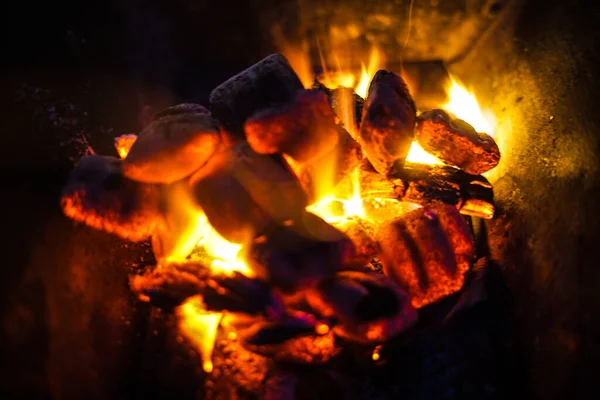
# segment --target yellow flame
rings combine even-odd
[[[407,162],[412,162],[426,164],[437,165],[441,165],[444,163],[440,159],[424,150],[419,144],[418,142],[414,141],[412,144],[406,159]]]
[[[449,101],[440,107],[473,126],[476,131],[486,133],[493,137],[495,130],[496,122],[494,116],[490,110],[485,110],[481,108],[475,95],[464,86],[460,82],[456,77],[451,77],[451,83],[448,89],[448,95]]]
[[[222,317],[221,313],[207,313],[202,310],[202,299],[195,297],[189,299],[176,310],[179,318],[179,327],[182,332],[195,346],[199,351],[204,371],[210,374],[213,370],[212,355],[217,334],[217,330]]]
[[[311,205],[306,209],[322,218],[327,222],[333,224],[340,225],[355,219],[367,219],[363,201],[361,193],[359,175],[359,170],[355,169],[352,173],[350,183],[351,189],[346,196],[332,194],[323,197]],[[335,205],[340,206],[336,209]]]

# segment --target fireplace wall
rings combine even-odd
[[[211,89],[224,79],[275,49],[265,20],[277,19],[293,21],[294,1],[278,8],[266,1],[246,2],[220,1],[218,5],[191,1],[133,1],[88,3],[95,14],[75,3],[58,3],[33,15],[24,5],[14,4],[6,44],[7,54],[3,86],[9,89],[2,105],[5,128],[2,158],[2,224],[4,228],[1,303],[2,372],[0,378],[0,394],[60,398],[108,398],[150,395],[154,389],[175,390],[179,379],[194,381],[194,354],[181,353],[158,314],[137,302],[126,287],[128,270],[153,262],[147,247],[128,245],[107,235],[74,224],[60,214],[57,198],[72,162],[89,144],[100,153],[110,154],[113,135],[138,130],[150,111],[183,99],[205,102]],[[597,174],[600,119],[595,109],[600,98],[598,8],[591,0],[566,2],[533,0],[506,2],[458,1],[450,3],[463,12],[456,23],[461,26],[477,26],[477,38],[446,57],[449,69],[472,87],[482,103],[493,108],[499,122],[498,140],[504,157],[494,176],[499,218],[488,223],[493,256],[499,263],[512,300],[506,304],[514,318],[514,347],[522,375],[520,392],[538,398],[586,397],[585,392],[597,393],[600,321],[600,272],[597,268],[596,243],[600,240],[599,219],[600,181]],[[470,12],[485,5],[493,16]],[[433,3],[416,2],[424,11]],[[394,2],[405,11],[409,2]]]

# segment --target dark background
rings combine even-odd
[[[2,254],[0,289],[0,394],[5,398],[113,398],[164,397],[172,389],[186,399],[202,389],[176,384],[181,381],[198,381],[190,364],[174,362],[169,340],[155,330],[156,319],[165,319],[133,299],[126,284],[129,270],[153,262],[147,246],[127,244],[110,236],[75,224],[63,217],[58,206],[59,190],[74,161],[90,146],[100,153],[113,155],[112,138],[121,133],[138,131],[153,112],[178,101],[191,100],[205,104],[211,88],[274,50],[260,16],[274,7],[273,2],[224,0],[211,2],[185,0],[169,1],[115,0],[82,2],[12,2],[3,6],[1,76],[2,143],[0,147]],[[473,337],[472,320],[465,327],[463,343],[441,339],[447,346],[455,345],[454,357],[472,362],[455,380],[494,381],[493,387],[512,385],[523,398],[596,398],[600,357],[600,265],[598,261],[600,181],[597,174],[600,130],[599,36],[600,14],[595,1],[530,1],[477,44],[470,54],[450,67],[474,83],[478,93],[502,121],[511,121],[516,139],[506,144],[501,179],[495,184],[500,217],[490,225],[494,255],[500,262],[511,301],[504,303],[512,316],[501,324],[485,322],[486,312],[473,316],[482,319],[486,334]],[[499,342],[491,332],[508,339],[504,346],[478,358],[459,350],[471,346],[477,351]],[[518,373],[500,384],[507,368]],[[496,353],[515,352],[508,362]],[[449,398],[468,398],[457,393],[445,394]],[[483,378],[473,373],[479,370],[489,374]],[[450,337],[461,337],[461,331],[454,330]],[[447,385],[444,379],[430,386]]]

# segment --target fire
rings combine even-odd
[[[134,143],[137,139],[137,135],[133,134],[125,134],[118,137],[114,139],[114,144],[118,154],[121,159],[125,159]]]
[[[381,198],[374,194],[372,198],[363,198],[362,193],[370,193],[369,190],[360,190],[360,172],[358,168],[351,174],[349,181],[333,186],[335,165],[323,165],[322,172],[318,177],[317,187],[319,195],[319,200],[307,207],[308,211],[318,215],[331,224],[341,226],[363,220],[371,221],[365,210],[365,201],[401,203],[394,198]],[[238,271],[248,276],[253,276],[252,271],[244,261],[240,244],[229,242],[220,236],[211,226],[202,210],[193,209],[191,214],[196,222],[192,230],[186,238],[170,256],[170,259],[185,259],[195,247],[201,247],[213,258],[211,268],[225,272]],[[179,326],[184,335],[193,343],[200,352],[204,369],[208,374],[213,370],[211,358],[218,329],[224,314],[206,312],[202,307],[202,298],[193,297],[178,308]],[[346,87],[351,88],[362,97],[366,97],[370,81],[378,69],[383,67],[383,55],[377,48],[373,48],[370,53],[367,65],[363,63],[360,73],[354,73],[350,68],[342,68],[335,54],[330,55],[336,65],[336,70],[324,68],[319,80],[329,88]],[[471,124],[476,130],[493,135],[495,125],[492,117],[481,108],[474,94],[468,91],[456,78],[452,78],[448,93],[449,101],[440,107]],[[311,86],[315,77],[311,71],[308,54],[305,48],[286,47],[284,53],[307,88]],[[431,164],[443,164],[440,160],[428,153],[414,141],[407,158],[408,161]],[[350,97],[343,103],[348,112],[339,117],[344,126],[348,128],[355,138],[357,133],[353,131],[354,106]],[[122,159],[126,156],[133,141],[125,138],[115,144]],[[315,330],[320,336],[329,332],[329,326],[322,324]],[[380,359],[379,348],[376,348],[371,357],[375,361]],[[297,173],[300,166],[288,159],[290,166]],[[235,332],[229,332],[228,338],[236,338]],[[323,66],[327,65],[322,56]],[[406,212],[413,208],[407,207]]]
[[[494,116],[490,110],[482,109],[475,95],[471,92],[455,77],[451,77],[451,83],[449,88],[447,89],[448,93],[449,101],[440,107],[459,118],[469,123],[476,131],[486,133],[494,138],[496,123]]]

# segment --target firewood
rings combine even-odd
[[[150,183],[171,183],[187,177],[204,165],[217,149],[220,142],[220,134],[218,122],[207,114],[205,109],[200,106],[192,106],[183,104],[164,111],[151,123],[140,132],[123,163],[123,174],[130,179]]]
[[[377,238],[383,251],[381,256],[384,273],[409,292],[413,306],[418,308],[436,301],[461,289],[464,282],[464,275],[467,271],[474,252],[473,239],[464,221],[454,207],[445,205],[437,205],[433,207],[424,207],[403,215],[390,222],[383,224],[378,231]]]
[[[367,164],[361,167],[359,171],[361,192],[364,199],[375,198],[395,198],[402,201],[422,205],[440,202],[457,207],[462,214],[488,219],[493,218],[495,212],[493,190],[492,186],[486,178],[480,175],[472,175],[453,167],[447,166],[431,165],[406,162],[402,168],[396,168],[386,177],[377,173]]]
[[[499,149],[493,138],[487,134],[478,132],[468,123],[459,119],[452,119],[445,111],[438,109],[423,113],[417,119],[416,139],[423,149],[436,156],[445,163],[456,166],[471,174],[481,174],[495,167],[500,159]]]
[[[134,241],[140,241],[148,238],[152,232],[159,217],[159,206],[162,188],[157,185],[146,184],[130,180],[122,175],[122,161],[113,157],[91,155],[82,158],[71,173],[61,196],[61,205],[65,215],[94,228],[114,234],[122,238]]]
[[[410,149],[414,135],[414,131],[416,116],[416,107],[405,83],[399,75],[381,69],[375,75],[370,85],[368,95],[364,104],[359,141],[367,157],[374,167],[380,174],[387,175],[395,164],[402,165]]]
[[[319,157],[334,147],[338,142],[339,134],[334,115],[326,97],[320,90],[305,90],[299,92],[292,101],[259,112],[246,121],[244,129],[248,143],[259,154],[285,153],[295,160],[302,162]]]
[[[288,102],[295,98],[297,92],[303,89],[303,85],[285,57],[280,54],[272,54],[226,81],[213,90],[210,95],[209,106],[212,113],[225,127],[228,131],[243,138],[243,125],[249,117],[262,110]]]
[[[495,212],[493,190],[492,186],[486,178],[480,175],[473,175],[449,166],[437,166],[414,163],[405,163],[403,168],[394,170],[389,176],[393,181],[396,197],[405,201],[424,205],[434,202],[440,201],[450,205],[454,205],[464,214],[489,219],[493,217]]]
[[[406,330],[416,322],[417,314],[404,291],[383,275],[365,271],[344,271],[337,273],[334,279],[324,282],[316,288],[309,291],[307,297],[310,305],[323,316],[334,319],[339,323],[333,327],[334,334],[349,340],[366,344],[381,343]]]
[[[247,143],[243,142],[213,156],[205,166],[192,176],[190,183],[192,192],[197,203],[204,211],[212,227],[227,240],[239,243],[246,243],[254,237],[260,234],[273,224],[283,224],[303,214],[308,202],[307,197],[299,181],[284,161],[277,156],[261,155],[253,151]]]
[[[269,232],[255,239],[249,249],[248,261],[252,269],[261,277],[274,287],[288,293],[312,286],[323,280],[334,275],[341,267],[349,262],[354,255],[354,248],[351,241],[345,234],[311,213],[305,212],[303,216],[283,226],[277,226]]]

